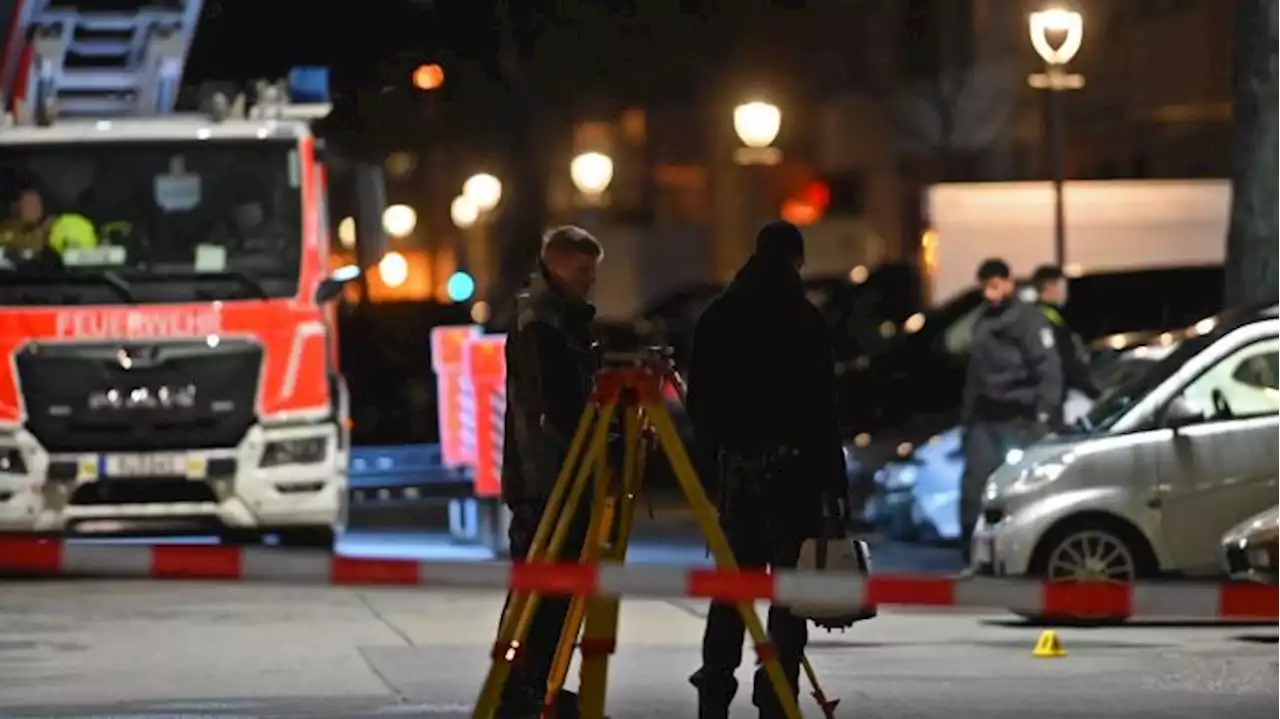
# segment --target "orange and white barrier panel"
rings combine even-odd
[[[471,338],[464,347],[464,362],[469,381],[470,402],[475,452],[473,459],[475,493],[478,498],[500,497],[506,397],[505,335],[487,335]]]
[[[1123,617],[1277,621],[1280,598],[1277,587],[1261,584],[1162,582],[1128,584],[1096,583],[1047,583],[1025,580],[982,578],[963,579],[920,575],[740,571],[656,566],[517,563],[458,563],[352,558],[317,552],[281,550],[262,547],[81,544],[42,539],[0,538],[0,573],[138,578],[446,587],[528,591],[556,595],[597,595],[675,599],[758,600],[839,608],[894,605],[945,608],[977,608],[1053,616]]]
[[[477,325],[436,327],[431,336],[433,365],[437,379],[438,411],[443,464],[448,467],[470,467],[474,472],[475,496],[482,498],[500,497],[505,404],[505,335],[497,334],[485,335]]]
[[[441,447],[442,464],[446,467],[455,468],[467,465],[470,459],[464,447],[464,429],[461,421],[467,382],[465,363],[465,347],[470,340],[480,335],[480,327],[472,325],[462,326],[445,326],[432,328],[430,340],[433,370],[436,374],[437,390],[437,408]]]

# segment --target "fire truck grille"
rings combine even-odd
[[[141,478],[137,480],[102,481],[84,485],[77,489],[70,499],[70,504],[80,506],[133,504],[216,502],[216,495],[207,483],[178,479]]]
[[[236,446],[254,422],[256,395],[264,353],[255,342],[225,339],[215,344],[203,340],[138,344],[30,344],[15,357],[27,416],[27,428],[49,452],[116,452],[223,447]]]

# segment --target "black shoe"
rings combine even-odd
[[[557,695],[554,715],[555,719],[579,719],[581,715],[580,710],[580,703],[579,696],[574,692],[562,688]]]
[[[731,702],[737,691],[737,681],[730,676],[727,682],[721,682],[718,686],[713,682],[708,681],[706,673],[701,669],[690,677],[689,681],[698,691],[698,719],[728,719]]]
[[[526,688],[510,685],[505,688],[500,704],[495,712],[495,719],[538,719],[542,712],[542,695]]]

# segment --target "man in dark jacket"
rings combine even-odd
[[[567,226],[551,230],[544,238],[538,270],[532,277],[528,287],[517,296],[516,326],[506,342],[507,388],[502,494],[512,513],[509,535],[511,558],[525,560],[572,438],[591,394],[598,365],[589,328],[595,312],[588,300],[603,253],[600,243],[582,228]],[[524,657],[516,664],[506,686],[500,717],[537,716],[541,710],[547,679],[569,604],[567,599],[543,597],[524,643]],[[584,507],[578,515],[560,557],[571,559],[580,555],[589,515]],[[560,716],[576,716],[577,697],[565,691],[556,704]]]
[[[1041,311],[1052,327],[1063,374],[1063,395],[1058,407],[1057,420],[1062,422],[1062,413],[1068,390],[1075,390],[1095,401],[1101,393],[1094,382],[1089,366],[1087,350],[1079,336],[1073,332],[1061,311],[1067,301],[1067,281],[1064,272],[1058,266],[1046,265],[1037,269],[1032,278],[1037,294],[1037,300]]]
[[[1059,411],[1062,398],[1062,371],[1052,327],[1036,306],[1016,300],[1010,269],[1003,260],[989,259],[982,263],[977,274],[987,304],[973,327],[969,362],[962,403],[965,466],[961,489],[960,516],[964,555],[968,562],[973,529],[981,509],[982,495],[987,479],[1014,449],[1020,449],[1047,432]]]
[[[830,341],[820,312],[807,301],[799,273],[804,256],[801,232],[788,222],[774,222],[760,232],[755,253],[724,292],[709,305],[696,324],[690,364],[688,410],[700,448],[717,454],[719,468],[720,520],[737,561],[745,567],[795,567],[803,539],[821,534],[824,508],[847,493],[836,412],[836,382]],[[744,626],[734,604],[711,604],[703,642],[703,665],[691,680],[699,690],[699,719],[724,719],[738,687],[733,674],[742,661]],[[777,605],[769,610],[768,630],[794,695],[807,634],[806,620]],[[756,674],[753,700],[764,718],[784,716],[762,668]]]

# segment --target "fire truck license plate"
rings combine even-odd
[[[158,477],[162,476],[185,477],[187,466],[185,454],[171,453],[151,453],[147,454],[122,454],[106,455],[104,463],[104,474],[108,477]]]

